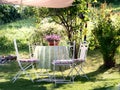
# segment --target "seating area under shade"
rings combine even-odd
[[[12,78],[13,83],[19,78],[21,74],[25,74],[33,83],[34,81],[35,80],[31,77],[30,73],[27,73],[28,68],[29,69],[33,69],[35,70],[34,75],[36,76],[36,80],[37,82],[40,81],[55,82],[55,84],[60,83],[73,83],[76,76],[80,76],[84,77],[88,79],[88,78],[83,69],[83,65],[86,60],[87,53],[88,47],[89,44],[86,42],[80,43],[79,52],[78,58],[77,59],[73,58],[75,57],[74,52],[75,54],[75,42],[72,43],[72,45],[62,46],[35,46],[35,48],[33,54],[34,57],[31,56],[32,54],[30,49],[30,57],[29,59],[24,58],[20,58],[18,51],[16,40],[15,38],[14,40],[14,44],[16,52],[17,60],[18,64],[20,68],[20,72],[19,70],[16,75]],[[64,71],[66,70],[66,66],[69,67],[69,71],[65,76]],[[56,74],[56,73],[60,71],[61,73],[61,78],[58,78]],[[39,72],[36,72],[34,65],[36,65],[36,68],[39,69]],[[23,66],[22,63],[26,63],[26,66]],[[63,69],[65,70],[61,70],[61,66]],[[73,71],[77,72],[73,74]],[[29,45],[29,50],[30,48],[30,46]],[[69,80],[68,78],[69,76]],[[53,73],[50,73],[51,72]],[[43,78],[44,77],[46,78]]]

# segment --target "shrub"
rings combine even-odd
[[[107,14],[102,12],[103,13],[100,13],[98,20],[98,24],[97,22],[93,30],[92,31],[100,46],[100,49],[103,56],[104,66],[110,68],[114,66],[115,66],[115,53],[117,49],[120,45],[120,27],[119,25],[120,23],[118,23],[119,19],[118,17],[116,20],[117,21],[113,21],[111,17],[111,16],[114,14],[110,12],[108,13]],[[114,19],[115,20],[115,16]]]

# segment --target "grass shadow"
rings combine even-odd
[[[75,78],[75,81],[73,82],[79,82],[84,83],[89,81],[94,82],[99,79],[96,77],[96,76],[105,72],[110,69],[106,69],[102,67],[104,66],[100,66],[97,70],[86,74],[89,78],[89,80],[84,77],[80,77],[78,74]],[[60,83],[56,84],[54,88],[57,88],[55,89],[62,87],[67,84],[71,84],[69,83],[61,83],[59,84]],[[62,76],[57,76],[57,78],[62,78]],[[70,77],[67,77],[68,80]],[[101,78],[100,80],[102,80]],[[71,83],[72,85],[72,82]]]
[[[16,60],[14,61],[10,60],[12,61],[7,62],[3,64],[0,64],[0,72],[7,73],[13,73],[19,70],[19,66],[16,64],[18,64]]]
[[[43,85],[47,83],[33,83],[29,80],[24,79],[20,79],[14,83],[10,82],[12,81],[0,82],[0,90],[47,90],[47,88]]]
[[[89,73],[86,73],[86,75],[87,75],[89,79],[85,78],[87,77],[82,77],[81,75],[81,78],[78,74],[75,78],[75,81],[80,81],[84,83],[85,82],[92,81],[96,81],[97,77],[96,76],[105,72],[110,69],[106,69],[102,66],[100,66],[97,70]]]
[[[105,87],[99,87],[92,90],[118,90],[116,89],[111,89],[114,87],[112,86],[109,86]]]

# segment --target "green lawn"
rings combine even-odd
[[[102,57],[99,51],[89,51],[86,64],[84,69],[86,73],[89,78],[89,80],[88,80],[85,78],[77,76],[75,79],[75,82],[71,84],[57,84],[56,87],[54,83],[42,82],[38,82],[32,83],[29,79],[24,76],[20,76],[22,77],[14,83],[11,82],[12,77],[13,77],[18,70],[18,67],[16,62],[15,61],[7,63],[3,65],[0,65],[0,90],[120,90],[118,89],[117,89],[117,85],[120,84],[120,65],[119,67],[120,62],[119,60],[120,56],[118,55],[116,55],[116,57],[118,61],[118,65],[115,67],[111,69],[106,70],[101,68],[99,68],[102,64]]]
[[[27,35],[28,37],[31,32],[32,34],[32,32],[35,28],[35,19],[31,18],[27,18],[29,19],[21,20],[14,22],[2,25],[0,25],[0,37],[4,36],[8,38],[9,39],[17,38],[18,39],[22,39],[26,37],[27,39]]]

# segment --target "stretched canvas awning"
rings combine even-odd
[[[9,4],[22,5],[32,6],[41,7],[55,8],[63,8],[71,6],[74,0],[0,0],[0,4]]]

